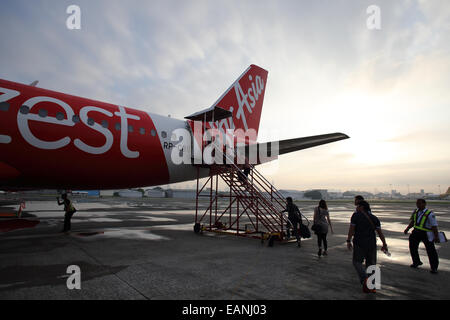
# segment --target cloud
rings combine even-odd
[[[66,10],[71,1],[38,0],[33,2],[5,0],[0,3],[0,36],[2,43],[0,54],[0,77],[27,84],[36,79],[46,88],[180,118],[211,105],[252,62],[270,70],[260,135],[266,141],[342,131],[352,136],[349,141],[321,147],[321,152],[313,150],[286,156],[277,178],[281,187],[291,186],[296,179],[306,185],[320,181],[346,184],[354,173],[377,160],[379,165],[389,162],[400,166],[409,156],[411,163],[416,163],[414,142],[420,141],[434,171],[439,161],[450,160],[447,141],[450,137],[448,129],[450,94],[450,9],[445,0],[426,1],[420,0],[376,1],[381,10],[382,28],[377,32],[366,28],[366,9],[374,1],[271,1],[203,0],[181,1],[77,1],[82,11],[82,29],[71,31],[65,28]],[[378,175],[374,169],[368,179],[380,181],[392,173],[381,168]],[[362,147],[367,155],[363,157],[357,153]],[[442,166],[441,177],[449,172]],[[416,178],[426,180],[426,174]]]

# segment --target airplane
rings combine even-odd
[[[0,79],[0,190],[10,191],[46,189],[67,190],[109,190],[161,185],[193,180],[214,174],[214,165],[189,163],[174,163],[172,150],[186,146],[173,140],[173,133],[182,129],[188,132],[191,146],[205,151],[205,144],[195,131],[196,126],[201,126],[201,133],[214,128],[230,137],[233,147],[268,147],[271,143],[257,143],[257,136],[267,83],[268,71],[251,64],[244,72],[211,107],[188,116],[181,120],[127,107],[74,96],[37,87],[37,81],[27,85]],[[342,132],[278,141],[272,141],[279,144],[279,155],[350,138]],[[257,134],[251,138],[239,139],[233,134],[234,130],[253,131]],[[258,159],[258,164],[265,162]]]
[[[450,187],[449,187],[446,192],[440,195],[439,197],[442,199],[446,198],[450,198]]]

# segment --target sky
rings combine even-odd
[[[289,0],[198,0],[153,1],[77,0],[1,0],[0,5],[0,78],[25,83],[38,80],[41,87],[182,119],[190,114],[210,106],[250,64],[256,64],[269,71],[259,135],[261,142],[339,132],[349,135],[350,139],[281,156],[276,162],[261,166],[260,170],[280,189],[311,189],[383,191],[418,192],[444,193],[450,184],[450,7],[447,0],[350,1],[346,0],[313,1]],[[67,8],[74,4],[81,9],[81,30],[67,29]],[[372,4],[379,8],[379,29],[368,28],[368,20],[373,22],[373,11],[366,11]],[[191,187],[195,184],[190,182],[180,186]]]

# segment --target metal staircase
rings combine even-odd
[[[227,165],[214,165],[210,171],[215,173],[210,175],[206,182],[200,187],[199,178],[197,182],[196,212],[194,232],[199,232],[203,231],[224,233],[257,238],[264,240],[270,238],[281,240],[286,240],[286,226],[291,225],[286,214],[280,212],[285,209],[286,201],[281,194],[254,166],[250,166],[250,171],[246,177],[242,168],[232,163]],[[227,193],[218,191],[219,180],[224,182],[228,189]],[[205,211],[201,214],[200,206],[201,198],[208,198]],[[209,184],[209,192],[204,191]]]

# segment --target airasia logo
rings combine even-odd
[[[255,77],[254,82],[252,75],[249,75],[248,78],[250,80],[251,84],[245,93],[238,80],[234,84],[234,90],[236,97],[235,103],[237,103],[237,111],[235,105],[229,106],[229,111],[233,113],[234,117],[241,120],[243,124],[245,131],[249,130],[247,119],[252,113],[264,90],[264,83],[263,79],[259,76]],[[213,122],[209,122],[210,128],[217,128],[224,135],[227,131],[234,130],[236,127],[232,117],[227,119],[223,119],[219,121]]]
[[[71,106],[65,102],[55,98],[43,96],[39,96],[28,99],[22,105],[30,108],[25,112],[18,112],[17,119],[18,129],[25,141],[37,148],[47,150],[55,150],[60,149],[68,145],[72,142],[71,138],[67,136],[55,141],[45,141],[36,136],[31,132],[29,122],[34,121],[44,123],[49,123],[60,126],[72,127],[76,124],[72,120],[75,114]],[[140,120],[139,116],[127,114],[124,107],[118,106],[119,111],[113,113],[100,107],[92,106],[85,106],[80,109],[79,116],[81,122],[93,130],[103,135],[106,141],[101,147],[95,147],[90,145],[78,138],[73,140],[73,144],[80,150],[90,154],[99,155],[108,152],[111,148],[114,142],[114,137],[110,130],[97,123],[88,124],[89,119],[88,115],[92,112],[100,113],[109,118],[116,116],[121,119],[121,125],[120,148],[122,154],[128,158],[139,158],[139,152],[128,149],[128,119],[136,120]],[[30,112],[35,106],[42,102],[50,102],[55,104],[65,110],[66,118],[60,120],[54,117],[48,116],[44,117]],[[4,93],[0,97],[0,103],[4,103],[20,95],[21,92],[5,88],[0,88],[0,93]],[[11,143],[11,136],[0,135],[0,142],[5,143]]]
[[[236,82],[234,87],[238,104],[238,109],[236,113],[236,118],[242,120],[245,130],[249,130],[247,122],[246,114],[245,110],[247,110],[249,114],[253,114],[251,113],[264,89],[264,83],[261,77],[257,76],[256,75],[255,82],[251,82],[251,87],[247,89],[247,93],[244,93],[240,85],[239,81]],[[248,80],[252,81],[252,76],[250,75]]]

